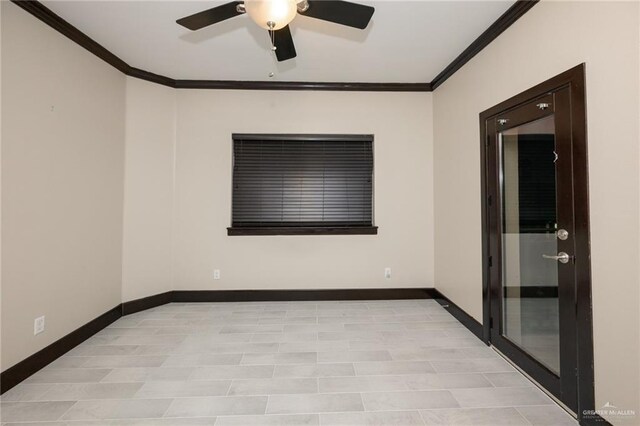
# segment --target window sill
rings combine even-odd
[[[227,228],[229,236],[247,236],[270,235],[377,235],[378,226],[337,226],[335,227],[231,227]]]

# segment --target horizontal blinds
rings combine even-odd
[[[372,225],[372,193],[373,149],[371,140],[279,140],[271,138],[266,140],[254,139],[234,139],[234,152],[232,226],[363,226]]]

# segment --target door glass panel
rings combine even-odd
[[[499,133],[501,163],[500,167],[502,212],[502,268],[502,334],[508,339],[559,376],[560,372],[558,276],[558,262],[542,255],[558,255],[556,202],[555,135],[553,115]]]

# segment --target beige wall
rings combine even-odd
[[[175,130],[175,90],[167,87],[133,78],[127,78],[126,111],[125,189],[124,200],[123,270],[122,274],[123,292],[123,300],[130,300],[172,290],[172,248],[173,234],[172,227],[173,215]]]
[[[157,280],[153,292],[154,280],[160,275],[154,266],[164,268],[169,255],[173,257],[173,289],[294,289],[392,287],[431,287],[433,283],[433,250],[431,93],[288,92],[180,90],[176,92],[177,112],[175,158],[170,149],[171,142],[162,138],[159,142],[162,155],[154,156],[150,166],[142,152],[156,143],[155,132],[127,139],[127,194],[141,194],[143,198],[134,209],[127,198],[125,205],[124,290],[125,299],[156,293],[169,288]],[[226,230],[230,223],[231,201],[232,144],[231,135],[235,133],[371,133],[375,135],[375,222],[380,227],[378,236],[293,236],[229,237]],[[136,103],[138,107],[127,111],[128,123],[143,122],[142,126],[160,126],[169,131],[169,120],[165,115],[173,106],[173,99],[163,93],[164,88],[148,87],[147,83],[129,80],[129,105]],[[173,175],[175,179],[173,238],[167,235],[168,190]],[[152,255],[132,246],[146,247],[145,241],[153,241],[156,246]],[[143,227],[136,225],[149,214],[159,222]],[[392,278],[385,281],[383,269],[392,267]],[[221,280],[213,281],[213,269],[221,269]],[[136,217],[134,226],[127,223],[130,217]],[[150,114],[145,106],[157,105]],[[150,175],[141,178],[150,167]]]
[[[117,305],[121,302],[121,261],[125,78],[121,73],[9,2],[2,1],[2,10],[2,231],[2,371]],[[33,335],[34,318],[46,315],[46,331],[38,336]]]
[[[638,166],[640,133],[639,128],[639,2],[559,2],[543,0],[434,92],[435,234],[436,287],[478,320],[482,321],[479,119],[480,112],[524,90],[582,62],[586,62],[591,221],[596,394],[596,409],[608,401],[622,409],[633,409],[640,415],[639,347],[637,325],[639,321],[639,197]],[[613,423],[622,423],[621,418],[609,418]]]

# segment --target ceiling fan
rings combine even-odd
[[[298,13],[302,15],[360,29],[366,29],[374,12],[374,7],[343,1],[329,0],[246,0],[244,1],[235,1],[200,12],[177,20],[176,22],[190,30],[194,31],[245,13],[249,15],[256,24],[269,31],[272,47],[275,52],[278,61],[284,61],[296,57],[296,51],[288,24],[293,20]]]

